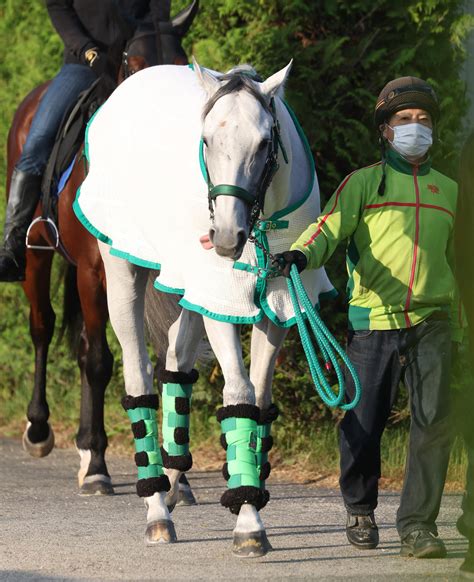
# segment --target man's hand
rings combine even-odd
[[[104,73],[106,65],[106,56],[100,52],[97,47],[92,47],[85,50],[83,57],[85,63],[93,70],[95,74],[99,77]]]
[[[279,253],[275,255],[275,259],[272,263],[273,266],[278,268],[285,277],[289,278],[292,265],[295,264],[299,274],[306,268],[307,264],[307,259],[303,252],[296,250],[292,251],[287,251],[283,253]]]

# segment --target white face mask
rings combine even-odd
[[[404,125],[399,125],[391,128],[394,132],[394,137],[392,142],[390,142],[394,149],[404,157],[417,158],[421,158],[427,153],[433,142],[432,133],[432,129],[419,123],[412,123]]]

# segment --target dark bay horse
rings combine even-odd
[[[82,494],[112,494],[113,490],[105,459],[107,440],[104,425],[104,394],[112,375],[113,359],[106,338],[106,326],[108,319],[105,274],[96,239],[87,232],[73,213],[72,206],[78,188],[85,178],[85,167],[82,156],[78,154],[71,174],[58,200],[58,223],[60,244],[57,250],[68,262],[64,288],[64,322],[72,326],[80,322],[80,337],[78,342],[77,357],[81,378],[81,398],[80,421],[76,444],[81,457],[81,466],[78,474],[80,490]],[[23,438],[23,446],[33,457],[45,457],[54,447],[54,434],[49,422],[49,410],[46,394],[46,376],[48,349],[54,333],[55,317],[50,295],[51,270],[54,251],[29,248],[27,252],[26,278],[22,286],[30,304],[30,331],[35,351],[35,366],[33,394],[27,409],[28,422]],[[50,83],[46,82],[29,93],[17,109],[8,135],[7,152],[7,192],[9,191],[12,171],[21,154],[36,108]],[[188,30],[198,10],[198,0],[195,0],[168,23],[162,23],[161,39],[164,64],[187,64],[187,57],[181,45],[181,39]],[[133,73],[149,65],[142,53],[151,35],[139,35],[139,43],[128,47],[128,72]],[[30,230],[28,242],[30,246],[54,246],[53,234],[45,222],[39,222]],[[41,201],[35,213],[35,218],[42,214]],[[119,81],[123,79],[123,70]]]

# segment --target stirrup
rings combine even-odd
[[[58,229],[54,221],[50,217],[44,218],[40,216],[33,220],[27,230],[25,242],[26,248],[30,249],[39,250],[56,250],[59,245],[59,234]],[[29,235],[31,230],[35,224],[40,222],[45,222],[49,224],[52,228],[55,234],[56,239],[55,246],[29,245]]]

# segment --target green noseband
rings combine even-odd
[[[219,195],[230,196],[238,198],[243,200],[251,205],[255,203],[255,197],[250,194],[247,190],[241,187],[233,185],[220,184],[209,189],[209,196],[211,200],[215,200]]]

